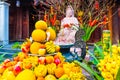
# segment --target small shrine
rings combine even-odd
[[[120,27],[120,1],[118,0],[0,0],[0,33],[1,31],[0,38],[0,80],[120,80]]]

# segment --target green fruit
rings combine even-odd
[[[47,75],[45,78],[45,80],[56,80],[56,77],[53,75]]]
[[[68,75],[65,74],[58,79],[59,80],[70,80],[68,76]]]

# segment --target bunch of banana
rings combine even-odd
[[[46,65],[47,69],[49,75],[50,74],[54,75],[54,72],[56,68],[56,64],[54,63],[50,63],[52,64],[48,64]]]
[[[56,45],[52,42],[54,41],[50,41],[45,43],[47,53],[48,53],[50,54],[55,53],[56,49]]]
[[[24,69],[26,65],[31,64],[32,64],[32,67],[36,67],[37,64],[38,66],[38,57],[36,56],[29,56],[28,58],[24,59],[22,63],[23,63],[23,67]]]

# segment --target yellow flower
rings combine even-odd
[[[78,14],[78,16],[83,16],[83,11],[79,11]]]

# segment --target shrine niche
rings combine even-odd
[[[24,27],[19,28],[21,29],[21,32],[23,28],[23,33],[22,33],[18,31],[18,32],[15,36],[16,31],[15,30],[16,27],[15,26],[24,26],[24,24],[23,22],[23,25],[16,25],[17,23],[15,19],[17,18],[17,16],[16,18],[17,14],[11,14],[15,11],[12,12],[12,10],[16,10],[17,11],[16,5],[16,1],[14,0],[10,0],[6,2],[11,3],[10,10],[10,16],[14,18],[14,24],[13,22],[12,24],[10,20],[10,34],[9,33],[11,41],[14,41],[18,39],[24,40],[25,36],[31,35],[30,33],[32,32],[35,21],[37,21],[39,19],[43,19],[43,18],[45,11],[48,12],[49,12],[50,8],[50,6],[53,6],[54,9],[57,13],[57,18],[58,20],[62,20],[62,19],[65,15],[65,6],[69,4],[71,4],[73,7],[75,12],[75,16],[78,17],[78,13],[81,9],[82,10],[85,12],[84,15],[84,16],[88,14],[87,13],[85,10],[85,7],[80,7],[83,6],[84,6],[88,4],[89,2],[90,4],[89,0],[84,0],[86,1],[80,0],[77,1],[79,2],[74,1],[73,3],[72,0],[64,0],[62,3],[62,0],[58,0],[61,2],[57,2],[56,0],[47,0],[43,1],[39,0],[28,0],[30,1],[26,0],[27,1],[20,0],[20,5],[21,3],[20,7],[23,8],[25,8],[26,5],[26,10],[24,9],[25,10],[21,10],[21,12],[24,11],[28,11],[24,13],[24,12],[21,14],[26,14],[27,18],[28,17],[30,18],[26,20],[27,24],[25,22],[25,26],[28,26],[26,27],[28,28]],[[89,41],[87,42],[91,42],[89,43],[99,41],[101,37],[101,28],[97,28],[93,33]],[[108,23],[108,26],[111,31],[112,32],[112,27],[111,29],[112,22],[112,18],[110,16],[110,21],[111,23]],[[104,3],[105,4],[109,6],[110,4],[111,6],[113,2],[114,4],[114,0],[112,0],[109,2],[110,1],[106,0],[107,1],[110,3]],[[106,7],[102,8],[105,10],[109,10],[110,13],[107,15],[111,14],[112,9],[108,8],[110,9],[106,9]],[[103,2],[98,0],[101,4],[103,4]],[[115,3],[119,4],[119,1],[117,0],[117,2]],[[24,18],[22,21],[18,20],[21,22],[23,21],[24,22]],[[100,6],[101,8],[103,7],[101,6]],[[36,5],[35,3],[36,1]],[[93,3],[92,1],[91,3]],[[19,7],[18,9],[20,9]],[[85,20],[84,18],[83,20]],[[112,34],[111,32],[111,36]],[[81,4],[82,3],[84,4]],[[58,7],[55,7],[56,6]],[[33,17],[30,17],[31,16]],[[13,27],[14,26],[14,29]],[[25,28],[27,29],[24,29]]]
[[[111,23],[108,23],[107,20],[109,18],[107,12],[109,12],[110,8],[111,10],[114,5],[113,3],[115,2],[114,0],[108,1],[110,0],[106,0],[105,2],[101,0],[96,1],[92,0],[94,1],[84,0],[86,1],[82,0],[79,0],[76,2],[77,1],[67,0],[62,1],[62,0],[57,1],[55,0],[56,1],[52,0],[46,0],[44,1],[34,0],[35,3],[39,3],[38,4],[34,6],[43,5],[41,6],[45,5],[47,7],[46,12],[46,13],[48,16],[50,11],[49,10],[51,6],[52,6],[55,11],[56,14],[57,12],[57,19],[61,21],[65,16],[65,10],[67,5],[71,5],[73,7],[75,15],[78,19],[81,27],[82,27],[84,23],[87,24],[88,24],[90,19],[94,20],[95,19],[99,22],[101,22],[100,24],[102,23],[103,19],[104,18],[105,21],[103,23],[109,24],[108,25],[104,27],[104,25],[100,25],[102,27],[98,27],[97,26],[96,30],[94,30],[88,42],[89,43],[91,43],[96,42],[101,40],[102,30],[103,29],[102,26],[103,27],[107,29],[108,29],[108,26],[111,31],[111,35],[112,33],[112,28],[110,26]],[[105,16],[103,17],[99,17],[101,16]],[[109,7],[104,6],[106,5]],[[106,20],[105,19],[106,17]]]

